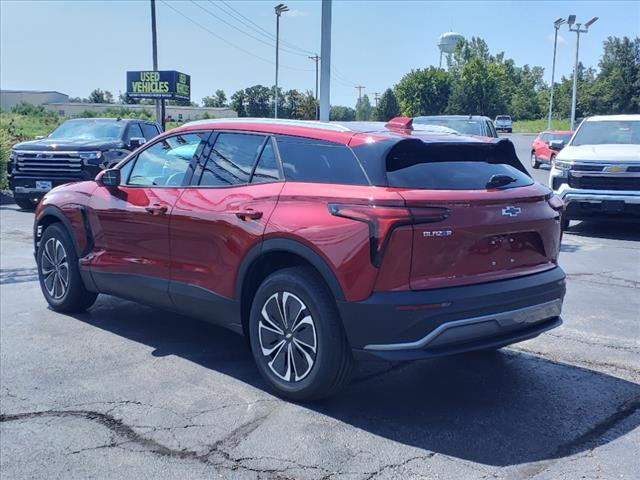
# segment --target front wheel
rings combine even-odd
[[[79,312],[88,308],[96,301],[97,293],[88,291],[83,283],[78,266],[78,258],[70,237],[65,228],[57,223],[46,228],[40,241],[37,253],[37,263],[40,285],[46,300],[53,310],[61,312]]]
[[[530,159],[532,168],[537,169],[540,167],[540,163],[535,153],[535,151],[533,151],[532,150]]]
[[[353,362],[351,353],[334,300],[321,278],[311,268],[295,267],[280,270],[267,277],[258,289],[252,304],[249,325],[251,349],[261,375],[279,395],[294,400],[313,400],[330,395],[348,383]]]

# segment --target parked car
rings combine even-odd
[[[508,115],[497,115],[494,123],[496,131],[502,131],[512,133],[512,118]]]
[[[542,163],[550,165],[556,157],[558,152],[568,143],[574,131],[567,131],[551,130],[541,132],[534,140],[531,149],[531,155],[530,159],[532,168],[536,169],[539,168]]]
[[[640,115],[611,115],[586,118],[580,125],[568,144],[559,152],[553,161],[549,179],[551,188],[564,200],[566,207],[563,217],[563,227],[567,229],[570,220],[607,219],[631,221],[640,219]]]
[[[66,121],[59,126],[47,137],[17,144],[12,148],[8,170],[9,186],[13,193],[16,202],[22,209],[33,209],[41,197],[55,186],[70,182],[93,179],[101,169],[108,168],[118,163],[133,150],[162,132],[161,126],[153,122],[133,119],[99,118],[80,118]]]
[[[492,121],[488,117],[473,115],[442,115],[438,116],[421,116],[413,118],[413,123],[416,127],[419,125],[427,125],[444,126],[463,134],[487,137],[496,138],[498,137],[497,133]]]
[[[397,118],[386,124],[345,124],[245,118],[191,122],[158,137],[111,169],[99,173],[97,179],[58,187],[46,194],[36,210],[34,239],[40,283],[45,299],[55,311],[73,312],[89,308],[101,292],[202,318],[248,336],[258,370],[279,395],[300,400],[330,395],[347,382],[354,358],[376,358],[390,361],[429,358],[474,350],[492,349],[531,338],[559,325],[565,275],[557,263],[560,241],[559,212],[563,204],[545,187],[531,180],[508,139],[487,140],[453,133],[430,133],[412,129],[411,118]]]

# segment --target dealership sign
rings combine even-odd
[[[176,71],[129,71],[127,74],[127,95],[132,98],[180,99],[183,100],[190,100],[190,76]]]

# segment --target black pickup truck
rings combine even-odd
[[[68,119],[52,132],[48,137],[16,144],[12,149],[8,169],[9,186],[13,192],[16,203],[23,209],[34,209],[41,197],[55,186],[66,183],[91,179],[102,169],[109,168],[122,160],[133,150],[162,132],[161,126],[154,122],[132,119],[98,118]]]

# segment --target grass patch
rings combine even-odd
[[[513,122],[513,133],[539,133],[547,129],[548,119],[539,119],[537,120],[522,120]],[[552,119],[552,130],[569,130],[569,120],[559,119]]]

